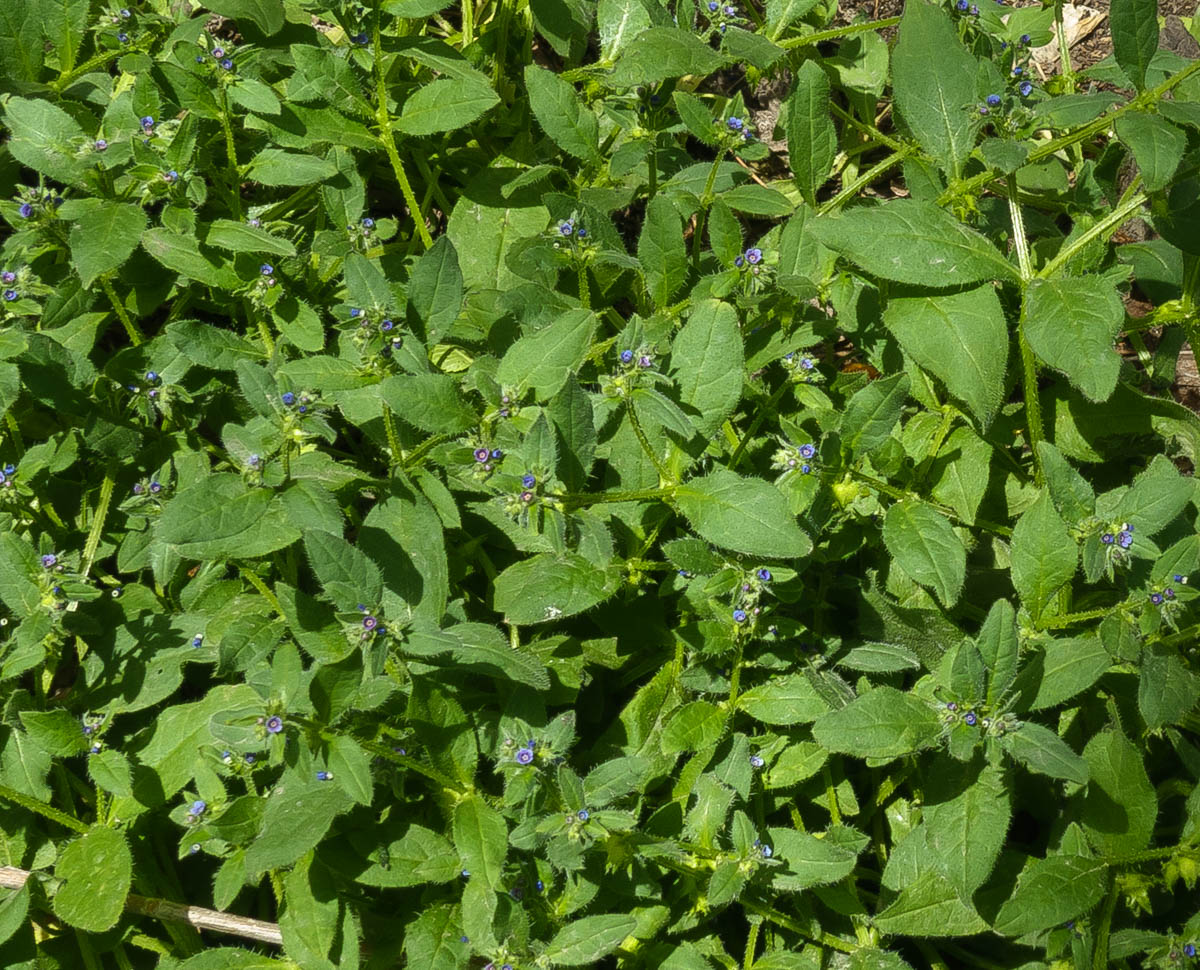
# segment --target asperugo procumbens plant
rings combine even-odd
[[[731,970],[1179,967],[1200,966],[1200,673],[1198,417],[1171,393],[1187,344],[1200,334],[1200,64],[1162,48],[1151,0],[1112,0],[1112,58],[1074,71],[1058,4],[909,0],[902,17],[869,20],[828,0],[463,0],[208,0],[5,0],[1,4],[0,297],[0,964],[6,968],[304,968]],[[1039,74],[1032,51],[1059,51],[1060,73]]]

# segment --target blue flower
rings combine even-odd
[[[500,460],[503,456],[502,450],[498,449],[493,449],[490,454],[490,458],[493,460]]]
[[[772,575],[769,569],[762,567],[757,572],[757,577],[764,582],[768,582],[772,580]]]
[[[751,767],[756,769],[764,766],[764,759],[759,755],[755,754],[750,756],[749,761]]]
[[[728,4],[724,9],[725,15],[733,17],[736,13],[736,8]]]
[[[20,206],[18,211],[22,218],[26,218],[27,219],[31,217],[33,213],[33,206],[29,203],[25,203]]]
[[[1110,545],[1114,542],[1114,535],[1111,533],[1104,533],[1101,537],[1101,541],[1103,544]]]
[[[460,942],[464,944],[469,943],[469,937],[466,935],[460,935]]]
[[[560,224],[559,229],[560,234],[566,237],[572,236],[574,232],[574,227],[571,221],[567,220]]]
[[[196,634],[192,639],[191,644],[193,648],[198,648],[202,646],[203,642],[203,634]]]
[[[520,765],[528,765],[534,760],[534,753],[532,749],[528,747],[522,747],[516,752],[515,759]]]
[[[1186,582],[1186,578],[1181,574],[1174,574],[1172,579],[1176,582]],[[13,470],[13,466],[9,465],[4,468],[6,473],[11,474]]]
[[[1013,68],[1012,75],[1015,77],[1023,75],[1024,71],[1022,67],[1018,66]]]
[[[740,268],[744,265],[745,260],[743,255],[739,255],[735,258],[734,263],[735,267]]]
[[[770,859],[773,855],[773,851],[771,847],[765,844],[761,846],[761,851],[762,857],[766,859]]]
[[[250,227],[255,228],[261,228],[261,220],[257,218],[251,218],[247,219],[247,223]]]
[[[648,368],[652,366],[652,360],[650,356],[646,355],[642,355],[638,360],[638,365],[642,368]]]
[[[1163,602],[1163,598],[1162,594],[1158,593],[1152,593],[1150,596],[1150,600],[1153,605],[1159,605]]]
[[[321,782],[332,780],[333,776],[331,772],[322,770],[316,772],[316,779]]]
[[[195,57],[195,62],[199,64],[205,62],[205,57],[198,53]]]
[[[352,42],[361,46],[365,46],[369,41],[368,35],[364,32],[359,33],[351,36]]]
[[[536,477],[530,473],[526,473],[522,478],[522,484],[524,488],[529,489],[533,488],[536,484]]]
[[[150,485],[150,492],[153,494],[159,494],[162,489],[162,485],[156,481],[152,481]]]
[[[1024,45],[1029,45],[1031,42],[1031,36],[1027,33],[1022,35],[1019,39],[1020,43]]]
[[[1119,547],[1123,549],[1127,549],[1132,545],[1133,537],[1130,529],[1124,529],[1118,533],[1116,540]]]
[[[715,0],[709,0],[707,5],[710,12],[716,12],[719,7],[719,3]]]
[[[735,609],[732,614],[734,622],[740,624],[745,622],[747,618],[747,615],[745,611],[741,609]]]
[[[1001,103],[1001,97],[997,94],[991,94],[986,97],[986,102],[989,107],[998,107]]]
[[[153,127],[155,123],[153,116],[145,116],[140,119],[140,123],[143,129],[149,129]]]
[[[577,813],[577,817],[579,821],[584,822],[588,821],[590,817],[590,812],[586,809],[580,809]]]
[[[175,170],[170,170],[163,174],[163,179],[169,183],[177,182],[178,176],[178,172]]]
[[[57,564],[57,557],[53,554],[46,554],[41,556],[41,563],[44,569],[51,569]]]
[[[1168,600],[1173,600],[1175,597],[1175,592],[1173,588],[1167,587],[1164,591],[1163,596]]]
[[[620,352],[620,362],[628,364],[633,360],[634,354],[632,350],[627,349]]]
[[[16,273],[12,271],[5,271],[0,274],[0,282],[7,284],[15,283],[16,277]]]
[[[362,627],[369,632],[375,630],[378,625],[378,619],[372,615],[365,615],[362,620]]]
[[[223,47],[217,47],[212,50],[211,55],[216,61],[224,57],[226,52]]]
[[[295,401],[295,394],[290,391],[281,393],[281,400],[284,405],[291,406]]]
[[[247,765],[253,765],[256,760],[256,756],[252,753],[246,753],[244,756],[244,760]]]
[[[811,443],[807,443],[799,447],[800,456],[804,458],[812,458],[815,453],[815,448]]]
[[[761,261],[762,257],[762,252],[760,248],[754,247],[746,250],[745,255],[746,262],[751,265],[755,265]]]
[[[799,365],[803,370],[812,370],[815,365],[813,359],[807,356],[801,358]]]
[[[811,471],[811,465],[807,463],[802,463],[800,467],[801,474],[809,474]]]
[[[968,711],[964,716],[965,723],[969,726],[975,726],[977,722],[977,715],[972,711]]]
[[[576,233],[577,237],[581,239],[587,237],[587,231],[585,227],[580,227]]]
[[[385,332],[390,331],[394,328],[394,323],[391,319],[386,319],[381,322],[380,327],[381,331]]]
[[[487,462],[489,458],[490,454],[489,450],[486,448],[479,448],[474,450],[473,456],[476,461],[480,463]]]
[[[121,8],[119,12],[120,16],[125,19],[129,19],[132,15],[130,10],[127,8]]]
[[[118,32],[117,37],[119,43],[123,44],[127,43],[129,39],[127,34],[123,32]]]
[[[271,276],[274,272],[274,268],[270,263],[265,263],[260,266],[260,274],[264,276]]]
[[[375,227],[375,222],[373,218],[369,217],[364,217],[361,221],[362,228],[369,231]]]
[[[201,815],[207,810],[207,805],[205,801],[201,800],[195,800],[190,807],[190,814],[197,816]]]
[[[731,131],[740,131],[743,129],[744,125],[743,121],[739,118],[735,116],[731,116],[726,123],[728,127]]]
[[[1019,86],[1019,91],[1022,97],[1028,97],[1031,93],[1033,89],[1033,84],[1028,81],[1023,81]]]
[[[1186,956],[1190,958],[1194,957],[1196,955],[1197,949],[1195,945],[1190,942],[1183,947],[1183,951]]]
[[[3,294],[4,301],[12,302],[18,299],[19,294],[13,289],[6,289]]]
[[[275,734],[282,732],[283,728],[283,720],[278,716],[273,716],[267,719],[265,726],[268,733]]]

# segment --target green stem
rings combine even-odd
[[[1063,0],[1055,0],[1055,31],[1059,48],[1060,58],[1060,73],[1066,85],[1066,93],[1075,93],[1075,81],[1072,69],[1069,50],[1063,17]]]
[[[431,449],[444,442],[451,439],[451,434],[436,434],[422,442],[400,460],[400,464],[405,468],[411,467],[424,457]]]
[[[474,13],[473,0],[462,0],[461,5],[461,48],[464,49],[472,43],[474,38]]]
[[[222,84],[220,91],[221,123],[224,135],[227,165],[229,171],[231,207],[235,220],[241,220],[241,207],[240,186],[241,178],[237,158],[236,148],[232,129],[226,88]]]
[[[1037,362],[1025,336],[1025,325],[1028,297],[1027,286],[1033,276],[1028,244],[1020,206],[1017,196],[1015,175],[1008,178],[1008,201],[1014,241],[1022,283],[1021,309],[1018,324],[1018,341],[1022,363],[1024,399],[1027,431],[1027,441],[1033,458],[1035,473],[1035,482],[1039,487],[1043,481],[1043,472],[1040,454],[1037,448],[1038,443],[1044,439],[1043,422],[1037,380]]]
[[[384,426],[390,452],[389,468],[400,462],[401,450],[393,413],[389,405],[384,404],[383,411]]]
[[[269,326],[263,314],[259,312],[255,312],[254,308],[247,304],[246,309],[247,314],[254,320],[260,336],[264,344],[268,358],[274,356],[275,346],[273,337]]]
[[[657,191],[657,160],[656,147],[657,134],[651,140],[647,159],[648,167],[648,184],[647,201],[653,200]]]
[[[108,278],[102,276],[100,283],[116,314],[123,325],[131,342],[135,346],[139,346],[145,339],[137,326],[130,317]]]
[[[1046,618],[1038,625],[1042,629],[1062,629],[1075,624],[1105,617],[1111,612],[1112,607],[1107,607],[1088,611],[1068,614]]]
[[[910,147],[905,147],[881,161],[844,186],[837,194],[819,207],[818,214],[824,214],[836,210],[848,201],[856,197],[859,191],[879,178],[883,173],[904,161],[915,150]]]
[[[580,302],[585,309],[591,309],[590,292],[587,276],[587,268],[585,263],[580,259],[576,264]]]
[[[625,397],[625,403],[627,412],[633,431],[643,450],[653,463],[660,476],[660,482],[670,484],[674,483],[673,477],[653,449],[641,426],[631,397]]]
[[[727,713],[724,730],[726,734],[732,729],[739,697],[741,669],[743,660],[744,646],[743,640],[739,636],[736,640],[735,653],[731,668],[730,685]]]
[[[761,921],[750,921],[749,930],[744,951],[743,964],[742,970],[751,970],[755,961],[755,952],[757,948],[757,941],[761,925]]]
[[[111,461],[106,468],[104,479],[101,486],[98,502],[84,550],[82,575],[86,578],[90,572],[101,537],[115,485],[115,470]]]
[[[267,600],[278,615],[286,619],[280,603],[273,592],[260,577],[246,567],[238,566],[239,573]]]
[[[596,504],[618,503],[636,501],[658,501],[669,502],[674,496],[675,486],[652,488],[619,492],[605,492],[586,494],[578,494],[568,493],[550,497],[562,501],[568,510],[586,507]]]
[[[1013,233],[1014,246],[1018,259],[1018,263],[1023,284],[1027,283],[1033,276],[1028,243],[1017,193],[1016,180],[1014,175],[1008,179],[1008,201]]]
[[[769,412],[772,412],[779,401],[790,385],[790,382],[785,380],[756,412],[747,430],[741,437],[728,463],[729,470],[735,470],[739,461],[746,450],[748,444],[754,437],[759,427]]]
[[[708,208],[711,204],[713,197],[713,192],[720,165],[723,160],[723,152],[719,152],[714,160],[709,172],[700,201],[700,208],[696,217],[696,223],[693,238],[693,247],[692,258],[693,268],[698,271],[702,247],[702,239],[705,227]]]
[[[810,943],[847,953],[854,953],[860,948],[854,944],[827,933],[823,933],[817,938],[812,937],[799,922],[769,906],[761,904],[749,899],[743,898],[740,903],[745,909],[796,934]]]
[[[407,206],[414,221],[416,231],[425,249],[432,247],[432,239],[426,226],[421,208],[418,204],[397,149],[388,106],[386,81],[383,71],[383,51],[382,46],[380,0],[375,0],[375,12],[373,32],[374,66],[377,99],[376,116],[380,131],[380,137]]]
[[[862,121],[832,101],[829,106],[834,116],[839,118],[852,127],[869,136],[872,142],[886,146],[897,152],[911,151],[915,147],[906,144],[884,133],[874,125]],[[863,149],[869,149],[872,145],[866,145]]]
[[[76,832],[83,833],[89,831],[89,826],[85,823],[66,814],[34,797],[0,784],[0,798],[11,802],[19,806],[44,817]]]
[[[1117,228],[1147,201],[1145,193],[1137,193],[1123,203],[1118,208],[1067,244],[1038,272],[1037,277],[1041,279],[1048,279],[1094,239]]]
[[[882,29],[900,24],[901,18],[897,16],[875,20],[817,32],[801,37],[793,38],[777,43],[781,47],[790,50],[805,46],[812,46],[828,41],[866,31]]]
[[[1117,881],[1113,875],[1108,875],[1109,884],[1101,915],[1096,930],[1096,935],[1093,953],[1093,970],[1105,970],[1109,965],[1109,938],[1112,921],[1119,895],[1119,891]]]

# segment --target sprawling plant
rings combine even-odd
[[[3,0],[0,303],[0,960],[4,968],[629,968],[699,970],[1188,967],[1200,945],[1200,670],[1196,670],[1200,419],[1169,394],[1182,352],[1200,336],[1200,64],[1161,48],[1154,0],[1112,0],[1113,56],[1085,72],[1072,71],[1060,5],[910,1],[901,18],[847,22],[831,0],[462,0],[207,0]],[[1045,79],[1031,55],[1050,44],[1062,70]]]

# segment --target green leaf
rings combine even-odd
[[[1122,113],[1116,120],[1114,126],[1118,136],[1132,151],[1143,179],[1144,188],[1149,192],[1161,190],[1169,184],[1181,161],[1186,143],[1186,136],[1181,130],[1158,115],[1140,111]]]
[[[1116,387],[1121,361],[1114,348],[1114,341],[1124,322],[1124,307],[1112,283],[1095,276],[1032,281],[1026,291],[1026,317],[1024,332],[1031,348],[1042,361],[1062,373],[1091,401],[1106,401]]]
[[[525,68],[524,77],[530,107],[540,126],[562,150],[583,161],[595,163],[599,161],[599,126],[594,112],[581,101],[572,85],[553,72],[529,63]]]
[[[1037,621],[1051,596],[1075,575],[1078,559],[1078,548],[1069,535],[1065,524],[1055,510],[1048,491],[1044,491],[1035,503],[1023,513],[1014,529],[1011,544],[1012,582],[1023,602]]]
[[[838,148],[837,132],[830,117],[829,110],[831,86],[828,77],[816,60],[806,60],[795,74],[795,85],[788,100],[787,133],[789,161],[797,187],[808,206],[815,206],[817,193],[829,177]]]
[[[104,932],[115,926],[122,913],[132,880],[132,855],[124,837],[113,829],[98,825],[66,846],[59,855],[55,867],[55,876],[63,882],[53,897],[54,912],[63,921],[79,929],[94,933]]]
[[[311,567],[327,593],[340,608],[346,611],[354,610],[360,601],[372,609],[378,603],[382,590],[382,580],[379,568],[367,555],[341,537],[321,530],[313,530],[304,535],[304,545]]]
[[[987,931],[987,925],[966,898],[962,897],[950,879],[938,871],[926,870],[919,874],[915,881],[905,886],[899,895],[891,904],[875,915],[872,922],[884,934],[923,937],[949,937],[973,935]]]
[[[603,61],[611,63],[640,33],[651,25],[651,19],[645,6],[638,0],[599,0],[596,13],[601,55]]]
[[[158,527],[158,535],[161,540],[176,547],[183,557],[197,559],[213,559],[264,555],[289,545],[299,537],[299,532],[284,521],[281,506],[272,502],[272,496],[268,490],[247,488],[239,475],[224,473],[210,476],[181,491],[166,503]]]
[[[217,219],[209,226],[205,241],[206,245],[237,253],[241,252],[264,253],[281,256],[296,256],[296,246],[290,241],[273,235],[265,230],[227,219]]]
[[[884,314],[884,323],[897,338],[904,351],[920,366],[943,382],[950,393],[965,403],[986,431],[1004,399],[1009,340],[1006,321],[995,288],[989,285],[954,294],[890,299]]]
[[[919,499],[907,499],[893,504],[887,511],[883,526],[883,538],[888,551],[903,570],[918,583],[932,587],[941,602],[948,607],[956,603],[964,582],[966,567],[966,550],[947,518]]]
[[[538,690],[547,690],[550,686],[550,679],[541,661],[535,656],[520,650],[515,650],[495,627],[478,623],[462,623],[441,631],[415,631],[408,634],[402,648],[403,652],[425,658],[445,655],[464,668],[478,670],[490,676],[528,685]]]
[[[1112,658],[1098,637],[1078,637],[1050,641],[1045,644],[1041,677],[1031,708],[1037,710],[1055,706],[1072,697],[1094,684],[1111,666]]]
[[[674,495],[677,505],[700,536],[718,546],[751,555],[788,559],[806,556],[812,549],[811,539],[799,528],[781,492],[761,479],[744,478],[719,466],[707,475],[678,486]]]
[[[963,164],[973,148],[978,116],[973,104],[976,87],[977,61],[962,45],[952,20],[942,7],[921,1],[906,4],[899,31],[899,39],[892,55],[892,69],[896,110],[921,146],[956,177],[960,174]]]
[[[4,107],[4,121],[12,133],[7,145],[9,153],[19,162],[53,179],[72,184],[80,184],[87,165],[76,157],[76,146],[84,141],[84,131],[71,115],[47,99],[12,97]],[[12,16],[12,6],[4,3],[5,16]],[[18,45],[22,41],[14,37]]]
[[[1003,734],[1000,739],[1001,746],[1014,758],[1026,766],[1030,771],[1082,785],[1088,782],[1088,765],[1053,731],[1035,722],[1024,721],[1016,730]]]
[[[335,736],[329,740],[328,765],[333,774],[335,783],[358,804],[370,806],[373,794],[370,759],[359,744],[352,738],[344,736]]]
[[[145,212],[138,205],[117,203],[90,209],[73,223],[70,233],[70,242],[72,259],[84,288],[90,287],[96,278],[123,265],[137,247],[147,224]]]
[[[870,382],[851,398],[841,416],[839,428],[844,446],[852,458],[858,458],[873,451],[888,440],[899,419],[910,388],[910,380],[907,374],[900,372],[889,377]]]
[[[434,346],[454,323],[462,309],[464,294],[463,276],[455,246],[447,236],[440,236],[418,261],[409,280],[407,295],[408,320],[419,324],[417,331],[430,347]]]
[[[1159,34],[1156,0],[1113,0],[1109,12],[1113,52],[1118,64],[1139,91],[1145,89],[1147,70],[1158,48]]]
[[[626,937],[634,933],[639,923],[633,916],[625,914],[600,914],[573,920],[561,929],[550,942],[544,954],[551,964],[563,966],[585,966],[601,959],[617,949]]]
[[[1116,730],[1105,730],[1093,736],[1084,749],[1083,756],[1089,767],[1089,780],[1086,794],[1078,796],[1082,803],[1080,822],[1092,846],[1101,854],[1110,857],[1132,855],[1149,846],[1158,814],[1157,798],[1143,763],[1142,754],[1136,746]]]
[[[204,253],[194,238],[173,232],[164,228],[154,227],[145,231],[141,238],[142,247],[162,265],[187,278],[219,289],[233,290],[241,286],[241,281],[225,260]]]
[[[700,413],[695,428],[704,436],[712,435],[735,409],[742,393],[744,355],[742,339],[734,309],[728,303],[712,300],[698,304],[672,344],[671,373],[676,382],[681,403]]]
[[[398,131],[411,136],[420,136],[456,130],[474,122],[501,100],[489,84],[472,77],[449,78],[444,76],[421,86],[405,102],[395,126]]]
[[[28,82],[37,81],[42,71],[45,51],[42,39],[42,25],[34,8],[34,0],[14,0],[0,5],[0,73],[11,79]]]
[[[1154,456],[1147,468],[1135,478],[1131,487],[1122,496],[1115,511],[1115,518],[1129,523],[1138,532],[1151,536],[1158,534],[1185,509],[1190,499],[1189,483],[1181,476],[1171,460],[1161,454]]]
[[[702,750],[715,743],[720,737],[724,729],[726,718],[723,711],[709,702],[697,700],[684,705],[671,716],[663,730],[662,747],[665,754],[676,754],[680,752]]]
[[[1168,724],[1176,724],[1192,709],[1200,698],[1200,678],[1173,652],[1165,652],[1160,646],[1149,646],[1143,652],[1138,681],[1138,708],[1149,730],[1156,730]]]
[[[252,20],[264,34],[269,36],[278,32],[284,25],[284,9],[282,0],[206,0],[206,6],[215,13],[236,20],[243,17]]]
[[[738,707],[752,717],[764,723],[774,725],[788,725],[810,723],[829,711],[829,705],[816,691],[808,677],[802,674],[775,675],[763,684],[741,694],[738,699]]]
[[[821,243],[837,251],[870,273],[883,279],[922,286],[949,288],[995,279],[1016,280],[1016,271],[987,238],[961,223],[948,212],[931,203],[908,199],[899,199],[883,205],[855,208],[839,216],[823,216],[811,222],[811,228]],[[921,69],[928,74],[938,74],[925,63]],[[916,9],[922,5],[914,2],[908,9]]]
[[[666,195],[657,195],[648,204],[638,243],[638,258],[641,264],[647,292],[657,307],[662,308],[669,304],[687,278],[689,264],[678,212]]]
[[[250,162],[246,176],[266,186],[301,186],[317,184],[336,175],[337,171],[333,163],[308,154],[289,152],[274,148],[265,148]]]
[[[462,867],[470,872],[472,879],[479,879],[488,887],[495,889],[502,887],[504,877],[503,869],[508,847],[508,828],[503,816],[477,795],[469,795],[454,805],[453,820],[453,840],[462,860]]]
[[[387,846],[387,866],[376,863],[355,877],[355,881],[368,885],[386,888],[399,888],[430,883],[446,883],[460,877],[461,863],[453,845],[446,838],[416,823],[409,825],[404,835]]]
[[[371,309],[376,308],[385,309],[394,305],[394,298],[388,281],[377,264],[358,253],[351,253],[346,259],[344,267],[347,294],[352,304],[360,308]]]
[[[1105,890],[1105,862],[1078,855],[1057,855],[1035,860],[1021,872],[1015,891],[1000,909],[993,924],[996,932],[1010,936],[1018,936],[1059,925],[1085,912],[1099,901]]]
[[[923,823],[927,830],[926,842],[934,863],[962,898],[968,900],[988,878],[1004,844],[1012,814],[1010,798],[1002,772],[994,766],[964,768],[947,759],[939,763],[939,771],[931,774],[931,784],[924,801]]]
[[[886,685],[869,691],[842,708],[823,715],[813,725],[813,738],[830,751],[865,758],[891,759],[912,753],[933,743],[941,732],[941,725],[937,713],[922,699]]]
[[[26,922],[30,898],[30,887],[24,883],[19,889],[10,889],[0,890],[0,945],[6,943]]]
[[[632,41],[618,60],[611,79],[613,85],[626,88],[641,84],[650,84],[685,75],[706,75],[717,69],[723,61],[716,52],[692,33],[675,27],[652,27],[643,31]]]
[[[418,429],[432,433],[458,434],[476,425],[480,418],[462,394],[458,382],[446,374],[426,374],[406,375],[402,374],[387,378],[378,387],[379,395],[397,416]]]
[[[1095,511],[1095,495],[1091,486],[1067,461],[1053,444],[1042,440],[1037,445],[1044,475],[1055,507],[1066,522],[1075,524],[1093,515]]]
[[[820,839],[808,833],[785,828],[770,828],[768,832],[775,856],[781,858],[787,865],[786,869],[775,874],[772,880],[772,887],[787,891],[799,891],[814,886],[832,883],[844,878],[852,872],[856,861],[855,853],[841,846],[833,844],[828,838]]]
[[[692,136],[706,145],[715,146],[718,141],[719,128],[715,130],[712,116],[709,109],[699,97],[678,89],[672,93],[672,99],[681,120]],[[710,224],[710,235],[713,230]]]
[[[541,400],[548,400],[558,392],[571,374],[581,366],[589,350],[596,325],[596,318],[589,310],[578,308],[564,312],[538,332],[523,336],[511,345],[501,361],[496,377],[499,383],[523,389],[532,388]]]
[[[90,747],[91,741],[82,732],[79,718],[64,710],[41,711],[21,711],[19,715],[22,724],[33,742],[50,754],[57,757],[67,757],[83,753]]]
[[[508,622],[520,625],[527,625],[551,621],[590,609],[616,592],[617,577],[611,569],[596,566],[583,556],[568,552],[564,557],[541,554],[513,564],[495,579],[494,602],[496,610],[504,614]]]
[[[999,706],[1017,674],[1019,658],[1019,645],[1015,612],[1007,600],[997,600],[991,607],[978,636],[976,643],[988,673],[987,705],[994,707]]]
[[[246,870],[250,875],[293,864],[322,841],[336,816],[348,810],[352,803],[340,786],[314,780],[302,779],[295,774],[286,774],[276,786],[267,802],[260,835],[248,848],[246,854]]]

